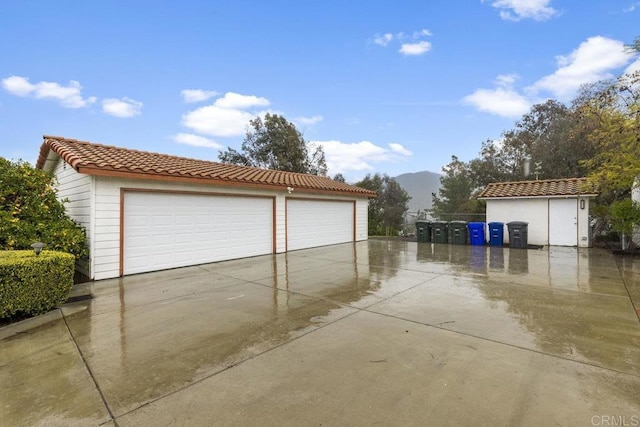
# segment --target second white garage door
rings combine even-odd
[[[152,192],[125,192],[124,201],[123,274],[131,274],[273,253],[273,198],[267,198]]]
[[[354,241],[354,203],[349,201],[302,200],[288,199],[286,216],[287,226],[287,250],[294,250],[350,242]]]

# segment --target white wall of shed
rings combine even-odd
[[[505,224],[504,231],[504,243],[509,243],[509,237],[507,223],[513,221],[521,221],[528,222],[528,243],[535,245],[548,245],[548,199],[544,198],[538,199],[486,199],[486,222],[502,222]]]
[[[92,176],[77,173],[72,167],[67,164],[59,157],[52,172],[57,180],[58,198],[61,200],[69,200],[65,205],[65,209],[68,216],[72,218],[85,228],[90,252],[91,254],[91,244],[93,243],[91,222],[92,204],[92,197],[91,193],[92,181]],[[91,277],[91,258],[87,259],[82,259],[77,262],[76,268],[86,276]]]
[[[486,211],[487,215],[486,222],[505,222],[504,237],[504,243],[508,243],[509,239],[507,223],[513,221],[521,221],[528,222],[528,243],[536,245],[549,245],[549,198],[524,198],[520,199],[487,199]],[[577,229],[578,233],[577,242],[577,247],[591,247],[592,241],[589,213],[590,197],[579,197],[578,202]],[[580,200],[584,200],[584,209],[580,208]]]

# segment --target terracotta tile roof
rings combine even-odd
[[[135,150],[52,136],[44,136],[44,141],[35,167],[43,169],[51,152],[58,155],[78,172],[91,175],[101,175],[143,179],[165,179],[173,181],[181,181],[200,182],[221,185],[240,185],[250,187],[262,187],[274,189],[285,189],[289,187],[310,192],[346,193],[376,198],[376,192],[319,176],[248,167]]]
[[[502,198],[525,197],[547,197],[560,196],[597,195],[587,178],[566,178],[564,179],[558,179],[527,181],[491,183],[487,185],[478,198]]]

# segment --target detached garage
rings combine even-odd
[[[36,167],[52,172],[57,177],[60,198],[67,199],[67,213],[86,228],[91,257],[78,263],[78,269],[92,279],[104,279],[139,273],[334,244],[367,240],[367,216],[368,198],[376,196],[375,192],[318,176],[254,168],[139,151],[57,137],[45,136]]]
[[[506,222],[521,221],[528,222],[528,243],[538,245],[591,247],[591,238],[589,218],[589,201],[597,195],[585,177],[561,179],[492,183],[487,186],[478,198],[486,201],[486,222]],[[505,243],[508,242],[508,234],[505,226]]]

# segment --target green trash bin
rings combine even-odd
[[[452,244],[461,245],[467,245],[467,221],[451,221],[449,224],[449,228],[451,236],[450,240]]]
[[[416,231],[417,241],[420,243],[427,243],[431,242],[431,222],[425,221],[416,221]]]
[[[444,243],[444,244],[448,243],[448,233],[447,229],[448,223],[443,221],[436,221],[432,223],[433,241],[435,243]]]

